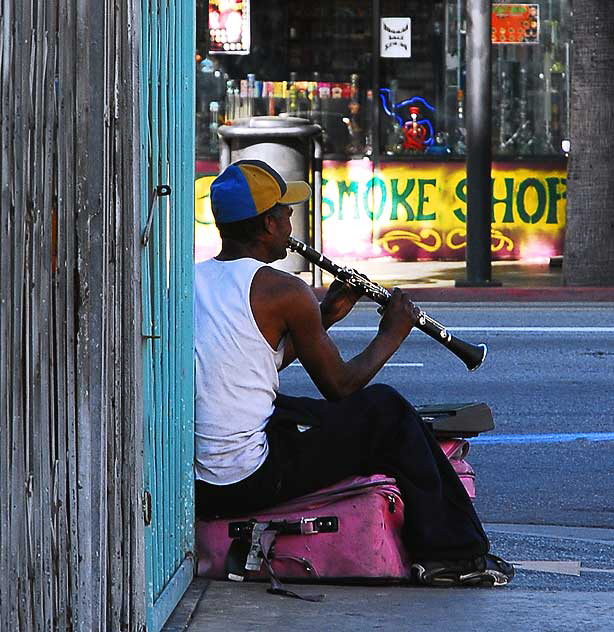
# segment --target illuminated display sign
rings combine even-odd
[[[250,53],[250,21],[249,0],[210,0],[208,9],[209,27],[209,54],[217,54],[245,55]]]
[[[501,4],[492,6],[492,22],[491,27],[493,44],[537,44],[539,40],[539,29],[540,21],[538,4]]]
[[[431,260],[464,260],[466,240],[467,183],[464,163],[448,162],[382,163],[377,170],[367,160],[344,162],[324,161],[322,187],[323,253],[332,258],[364,259],[385,257],[402,261]],[[567,182],[565,165],[544,163],[493,163],[493,174],[491,247],[493,260],[522,260],[547,258],[563,254]],[[202,175],[195,182],[195,256],[198,262],[219,253],[221,242],[214,224],[210,205],[209,186],[215,175]]]

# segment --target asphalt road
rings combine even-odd
[[[415,404],[486,401],[493,410],[496,429],[473,440],[468,459],[476,469],[478,487],[477,510],[485,524],[493,551],[516,564],[516,579],[503,589],[424,589],[412,587],[317,586],[326,594],[325,602],[315,604],[268,595],[262,585],[212,581],[203,600],[201,587],[194,585],[196,609],[188,631],[313,630],[453,630],[467,632],[503,629],[510,632],[551,632],[570,631],[611,632],[614,622],[614,304],[587,305],[571,304],[435,304],[422,307],[464,340],[487,343],[489,351],[484,365],[475,373],[468,373],[461,362],[441,346],[416,330],[375,379],[395,387]],[[361,304],[331,333],[346,359],[360,351],[375,332],[379,318],[373,305]],[[289,367],[281,373],[282,393],[319,396],[301,365]],[[314,593],[314,587],[298,587],[299,592]],[[170,626],[169,632],[186,628]]]
[[[478,487],[477,509],[484,522],[614,528],[614,304],[445,304],[422,304],[424,310],[464,340],[488,344],[487,360],[478,371],[470,373],[453,354],[416,329],[373,381],[392,385],[415,404],[482,401],[490,404],[497,428],[472,443],[469,460],[476,470]],[[374,304],[362,303],[330,332],[345,359],[357,354],[374,334],[379,320]],[[301,366],[291,366],[281,373],[281,392],[320,396]]]

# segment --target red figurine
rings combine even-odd
[[[425,150],[426,144],[427,130],[425,126],[420,124],[417,120],[420,113],[419,107],[415,106],[409,106],[409,112],[412,119],[404,124],[404,132],[405,140],[403,146],[405,150],[421,151]]]

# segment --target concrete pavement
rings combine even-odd
[[[173,615],[165,628],[165,632],[243,632],[265,630],[293,631],[334,630],[353,632],[367,630],[425,630],[550,632],[611,632],[614,628],[614,530],[526,525],[491,525],[485,525],[494,551],[515,562],[517,575],[509,586],[500,588],[433,589],[403,586],[368,586],[292,585],[293,590],[303,594],[325,594],[323,602],[313,603],[267,594],[267,584],[196,580],[181,607]]]
[[[466,278],[465,263],[434,261],[400,262],[373,259],[368,261],[339,261],[335,263],[356,269],[371,279],[388,288],[397,286],[407,291],[416,302],[437,301],[479,301],[483,302],[500,301],[614,301],[614,285],[610,287],[573,287],[564,285],[560,260],[508,261],[497,261],[492,263],[492,279],[501,283],[500,287],[456,287],[455,282]],[[332,280],[329,274],[323,273],[323,285],[327,286]],[[311,283],[311,274],[304,273],[302,278]],[[326,289],[317,289],[316,293],[321,296]]]

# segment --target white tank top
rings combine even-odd
[[[268,445],[264,429],[271,414],[279,386],[278,370],[283,360],[284,339],[275,351],[263,336],[255,321],[250,304],[250,290],[254,274],[265,264],[249,257],[231,261],[208,260],[195,266],[194,304],[195,342],[195,478],[217,485],[231,484],[245,479],[259,468],[268,455]]]

